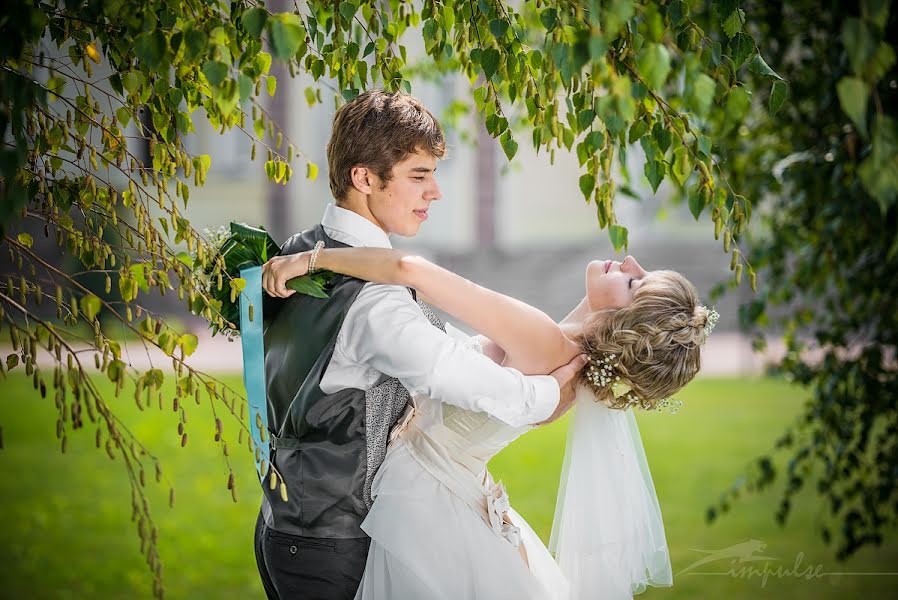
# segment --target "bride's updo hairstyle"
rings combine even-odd
[[[580,342],[583,352],[589,356],[589,362],[582,372],[582,381],[592,389],[598,399],[612,408],[624,409],[634,406],[652,410],[692,380],[700,368],[700,348],[708,336],[709,309],[700,304],[695,287],[682,275],[674,271],[653,271],[646,276],[629,306],[595,311],[587,322]]]

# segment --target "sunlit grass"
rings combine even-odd
[[[777,526],[772,518],[778,489],[740,500],[733,512],[709,527],[704,522],[705,509],[757,453],[764,452],[801,407],[802,391],[774,380],[722,379],[697,381],[677,397],[686,403],[675,417],[666,413],[641,415],[638,420],[664,515],[675,575],[673,590],[649,590],[645,598],[838,598],[874,595],[891,598],[898,589],[898,576],[833,576],[807,581],[792,577],[770,577],[762,589],[760,579],[675,574],[704,555],[694,550],[717,550],[755,538],[767,544],[764,554],[781,559],[770,566],[793,567],[799,552],[804,554],[803,565],[823,565],[822,572],[898,571],[898,535],[882,548],[866,550],[844,565],[837,563],[814,531],[822,506],[809,494],[805,493],[785,529]],[[122,465],[94,448],[93,428],[71,435],[67,454],[61,455],[55,433],[55,411],[52,402],[34,395],[27,379],[16,376],[1,383],[0,418],[6,446],[0,455],[0,598],[121,598],[150,597],[152,582],[140,556],[138,538],[131,520],[130,491]],[[189,446],[181,449],[171,404],[139,413],[125,392],[120,399],[110,401],[148,447],[159,455],[178,495],[174,510],[167,508],[168,487],[148,484],[153,512],[160,528],[160,553],[165,566],[166,598],[264,598],[255,568],[250,539],[260,497],[249,452],[237,449],[231,452],[240,502],[234,504],[226,487],[228,470],[213,438],[214,426],[208,406],[188,404]],[[563,421],[526,435],[493,461],[492,472],[506,483],[513,503],[545,540],[549,537],[567,424]],[[706,565],[702,571],[727,571],[729,560]],[[236,426],[225,421],[225,437],[235,438]],[[239,387],[238,375],[229,381]]]

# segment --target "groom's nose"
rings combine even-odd
[[[424,198],[430,201],[440,200],[442,197],[442,193],[438,184],[434,178],[431,186],[428,187],[425,191]]]

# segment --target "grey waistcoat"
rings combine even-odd
[[[332,356],[338,334],[348,311],[366,281],[339,275],[333,280],[328,300],[297,294],[285,299],[265,297],[265,363],[269,429],[272,445],[270,460],[284,479],[289,500],[283,501],[278,488],[270,490],[267,477],[263,484],[264,495],[262,509],[267,525],[280,532],[296,535],[327,538],[353,538],[366,537],[360,526],[371,505],[371,482],[385,455],[389,431],[401,415],[409,398],[407,390],[395,379],[383,377],[370,391],[348,388],[326,395],[319,385]],[[279,254],[292,254],[311,249],[319,239],[329,248],[347,246],[326,236],[321,225],[289,238]],[[442,324],[429,308],[419,303],[431,323],[442,329]]]

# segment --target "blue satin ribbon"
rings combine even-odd
[[[270,455],[264,363],[264,353],[262,319],[262,293],[261,266],[242,269],[240,273],[246,284],[239,296],[241,341],[243,354],[243,374],[249,408],[249,426],[254,449],[254,459],[260,481],[267,475],[262,469],[264,461],[267,471],[267,462]],[[250,306],[254,307],[251,320],[249,312]]]

